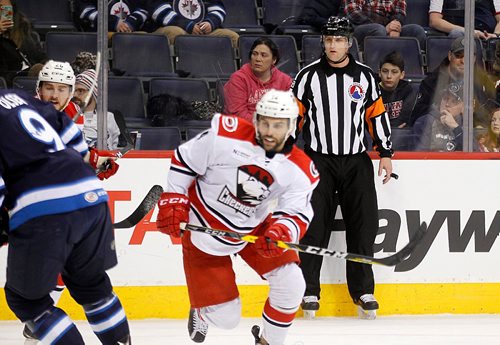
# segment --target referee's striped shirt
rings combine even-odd
[[[303,119],[303,137],[307,147],[318,153],[340,155],[350,155],[366,151],[366,147],[363,142],[367,129],[372,138],[374,147],[379,153],[381,157],[391,157],[392,151],[390,137],[391,132],[390,125],[374,75],[373,71],[367,66],[358,62],[350,54],[348,66],[340,68],[331,67],[324,56],[320,59],[303,68],[297,75],[292,85],[293,92],[301,104]]]

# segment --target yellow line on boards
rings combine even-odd
[[[434,284],[376,284],[375,296],[381,305],[377,315],[411,314],[439,314],[443,313],[462,314],[500,313],[500,283],[436,283]],[[185,286],[130,286],[126,287],[115,287],[115,291],[120,298],[129,319],[166,318],[182,319],[187,317],[189,309],[187,290]],[[316,315],[320,317],[345,316],[356,316],[356,309],[349,296],[345,284],[326,284],[322,286],[321,306]],[[260,317],[268,292],[268,287],[264,285],[253,285],[251,286],[239,286],[242,302],[242,317]],[[81,307],[74,302],[65,290],[58,306],[65,310],[73,320],[84,320],[85,316]],[[15,320],[15,317],[6,304],[4,292],[1,288],[0,295],[0,320]],[[299,310],[298,317],[303,316]]]

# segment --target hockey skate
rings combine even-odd
[[[269,344],[265,339],[260,336],[260,328],[258,325],[254,325],[251,330],[252,335],[254,336],[255,344],[256,345],[269,345]]]
[[[37,340],[36,336],[34,335],[28,327],[29,326],[25,325],[23,331],[23,336],[27,339]]]
[[[304,296],[301,306],[304,314],[304,318],[310,320],[314,319],[316,311],[319,310],[319,304],[317,296]]]
[[[372,320],[376,318],[376,310],[379,309],[379,305],[375,298],[372,294],[365,294],[361,296],[360,295],[359,299],[355,299],[354,302],[358,307],[358,315],[360,319]]]
[[[190,309],[188,324],[188,331],[191,339],[195,342],[199,343],[204,342],[208,329],[208,324],[202,317],[200,313],[200,308],[192,309],[194,308]]]

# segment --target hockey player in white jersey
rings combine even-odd
[[[176,237],[181,235],[180,222],[260,236],[255,244],[193,232],[185,232],[182,237],[184,267],[191,306],[188,327],[190,338],[196,342],[204,342],[210,324],[218,328],[230,329],[236,327],[240,319],[241,305],[230,255],[237,254],[264,279],[268,281],[270,288],[262,313],[263,330],[261,335],[257,329],[256,344],[282,345],[300,304],[305,285],[303,276],[298,265],[299,260],[296,251],[283,251],[267,239],[297,243],[304,234],[313,215],[309,199],[320,178],[311,160],[293,144],[292,133],[295,129],[299,110],[293,94],[288,91],[269,90],[258,102],[253,124],[235,116],[215,115],[210,129],[182,145],[176,150],[169,173],[167,191],[160,197],[157,224],[160,231]]]

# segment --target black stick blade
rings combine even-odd
[[[384,258],[378,258],[372,259],[372,263],[387,266],[396,266],[410,256],[415,249],[422,240],[427,232],[427,226],[426,222],[422,222],[418,230],[411,238],[406,246],[399,251],[392,255]],[[353,261],[357,260],[347,259]]]
[[[158,185],[154,185],[150,190],[142,201],[129,217],[117,223],[113,224],[114,228],[131,228],[137,224],[148,214],[150,210],[154,208],[163,192],[163,188]]]

